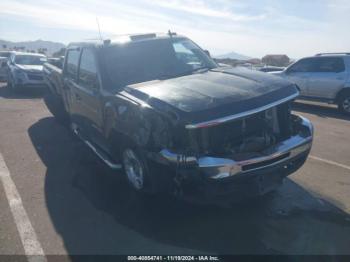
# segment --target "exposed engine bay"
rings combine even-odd
[[[193,147],[197,149],[197,153],[201,154],[230,157],[237,160],[244,159],[244,158],[258,156],[261,151],[276,144],[282,140],[286,139],[291,135],[290,104],[286,103],[252,115],[248,116],[244,118],[216,126],[198,129],[191,134],[195,139],[190,139],[194,142]]]

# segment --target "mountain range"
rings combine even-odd
[[[215,57],[215,58],[220,59],[225,59],[230,58],[228,59],[243,60],[249,60],[253,58],[245,55],[243,55],[235,52],[231,52],[229,53],[216,56]]]
[[[5,48],[3,47],[5,46],[9,49],[16,47],[24,47],[26,51],[27,50],[37,50],[40,48],[46,48],[47,50],[47,54],[52,54],[65,47],[65,45],[61,43],[57,42],[47,41],[42,40],[28,41],[18,42],[14,42],[3,40],[0,39],[0,50]]]

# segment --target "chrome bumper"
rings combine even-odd
[[[205,156],[203,157],[187,156],[173,153],[166,149],[163,150],[159,153],[162,158],[174,164],[183,163],[197,166],[202,173],[207,177],[213,179],[221,179],[261,169],[279,164],[289,160],[311,149],[313,137],[313,127],[311,122],[304,117],[298,116],[300,121],[298,128],[299,133],[296,135],[273,146],[261,152],[262,156],[254,158],[238,161],[233,159],[209,157]]]

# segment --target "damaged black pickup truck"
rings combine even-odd
[[[234,197],[244,197],[262,195],[276,188],[284,178],[299,169],[305,161],[311,148],[313,136],[313,126],[306,118],[291,114],[291,103],[300,94],[295,85],[279,78],[263,73],[237,68],[219,67],[208,54],[189,39],[175,34],[149,34],[125,36],[116,39],[95,42],[73,43],[68,46],[62,69],[46,63],[44,73],[51,92],[46,101],[49,109],[61,121],[69,124],[75,133],[111,168],[123,169],[129,183],[135,190],[146,193],[171,192],[184,196],[198,195],[207,200]]]

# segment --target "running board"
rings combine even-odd
[[[87,140],[81,136],[78,130],[78,126],[74,123],[72,123],[71,127],[74,133],[91,149],[103,162],[111,168],[114,169],[121,169],[123,165],[119,164],[113,163],[109,158],[106,153],[105,153],[97,148],[91,143]]]

